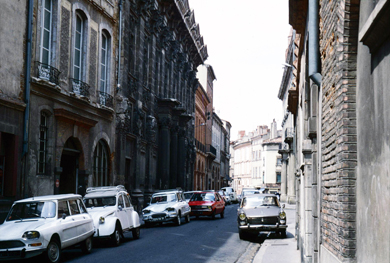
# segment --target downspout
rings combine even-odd
[[[120,0],[119,5],[119,37],[118,46],[119,44],[118,51],[118,64],[117,69],[118,67],[117,79],[118,77],[117,83],[117,87],[116,91],[118,92],[120,91],[121,83],[120,85],[121,71],[121,53],[122,27],[122,0]]]
[[[320,68],[321,66],[320,62],[319,41],[319,0],[309,0],[308,6],[309,12],[308,30],[309,34],[308,53],[309,62],[308,69],[309,78],[318,86],[310,88],[318,88],[317,115],[317,171],[315,171],[317,178],[317,196],[320,200],[317,202],[318,208],[317,212],[318,218],[318,228],[317,232],[318,238],[318,253],[322,253],[320,247],[322,242],[320,237],[321,235],[321,214],[322,198],[321,200],[322,192],[322,182],[320,178],[322,177],[322,148],[321,144],[322,132],[322,90],[321,86],[322,82],[322,76],[320,72]]]
[[[34,2],[33,0],[29,0],[28,3],[27,31],[26,48],[25,73],[25,100],[26,106],[24,114],[23,133],[23,138],[22,157],[21,155],[22,161],[20,191],[19,196],[25,196],[24,190],[26,178],[27,168],[27,160],[29,133],[28,135],[29,126],[30,100],[30,86],[31,64],[31,57],[32,53],[31,49],[32,35],[33,13],[33,8]]]
[[[27,33],[27,43],[26,48],[25,79],[25,99],[26,107],[24,117],[23,140],[23,147],[22,158],[27,154],[28,150],[28,141],[29,117],[30,95],[30,85],[31,63],[31,52],[32,33],[33,13],[33,0],[28,0],[28,10]]]
[[[320,88],[321,87],[322,77],[320,72],[319,49],[319,31],[318,27],[319,23],[319,5],[318,0],[309,0],[309,6],[308,4],[309,13],[308,30],[309,34],[308,51],[308,56],[309,60],[308,71],[310,79]]]

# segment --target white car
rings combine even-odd
[[[125,231],[132,231],[133,239],[138,239],[140,236],[140,221],[138,213],[134,209],[129,199],[129,195],[124,186],[120,185],[116,186],[98,187],[87,188],[84,200],[86,206],[89,213],[93,219],[96,231],[94,237],[97,238],[109,238],[114,246],[118,246]]]
[[[186,222],[190,222],[190,213],[191,209],[189,205],[185,199],[182,191],[174,190],[169,190],[160,192],[153,194],[151,198],[150,205],[143,209],[143,220],[146,226],[148,226],[154,223],[159,223],[173,221],[177,225],[181,225],[181,218],[184,217]]]
[[[94,233],[93,221],[84,205],[81,195],[71,194],[65,194],[63,195],[54,195],[35,197],[25,199],[17,201],[13,204],[4,222],[0,227],[0,260],[5,260],[27,258],[39,255],[43,253],[49,262],[60,262],[62,249],[81,243],[82,252],[90,253],[92,249],[92,237]]]
[[[231,187],[224,187],[220,189],[224,191],[230,196],[230,201],[233,203],[239,203],[239,200],[234,189]]]

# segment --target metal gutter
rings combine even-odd
[[[319,87],[321,87],[322,77],[320,72],[319,39],[319,27],[318,29],[319,21],[319,5],[318,0],[309,0],[308,7],[309,11],[308,26],[309,41],[308,42],[308,73],[311,80]]]

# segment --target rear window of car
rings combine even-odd
[[[191,197],[190,201],[215,201],[215,197],[213,193],[193,193],[195,194]]]

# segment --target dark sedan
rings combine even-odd
[[[247,238],[249,234],[257,234],[262,231],[273,231],[280,234],[284,237],[286,237],[286,227],[287,229],[286,220],[286,214],[284,210],[284,205],[281,207],[277,196],[272,194],[255,194],[246,196],[242,199],[238,211],[238,218],[237,216],[239,235],[241,239]]]

